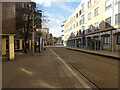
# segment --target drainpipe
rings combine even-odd
[[[111,30],[111,52],[113,52],[114,48],[114,44],[112,43],[114,43],[113,39],[114,41],[113,37],[114,39],[113,34],[113,30]]]
[[[114,48],[114,44],[113,37],[114,39],[113,34],[113,30],[111,30],[111,47],[110,45],[111,49],[111,52],[113,52]],[[112,23],[111,23],[113,27],[114,25],[114,0],[112,0]]]
[[[86,47],[88,50],[88,40],[86,36]]]
[[[96,40],[94,38],[94,50],[96,50]]]
[[[75,38],[75,47],[77,47],[76,40]]]

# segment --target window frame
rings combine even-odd
[[[85,22],[85,15],[82,15],[81,24],[84,24]]]
[[[89,0],[88,3],[88,8],[92,7],[91,6],[91,0]]]
[[[98,7],[94,9],[94,15],[95,17],[99,15],[99,7]]]
[[[91,26],[93,25],[89,25],[88,30],[88,32],[92,32],[93,27]]]
[[[78,18],[78,12],[76,15],[76,18]]]
[[[115,15],[115,25],[118,24],[120,24],[120,18],[119,20],[120,16],[120,13],[119,13]],[[117,15],[118,15],[118,16],[117,17]]]
[[[106,6],[107,2],[109,2],[109,0],[107,0],[105,3],[105,8],[106,10],[110,8],[111,8],[112,4],[108,4],[110,5]]]
[[[88,15],[88,20],[91,20],[92,19],[92,15],[91,11]]]
[[[94,29],[95,31],[99,30],[99,22],[96,22],[94,25]],[[96,30],[96,28],[97,28],[97,29]]]
[[[109,45],[110,43],[110,36],[104,36],[104,40],[103,40],[105,45]]]

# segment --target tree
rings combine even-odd
[[[34,3],[29,2],[25,3],[19,3],[21,2],[17,3],[16,4],[16,32],[17,30],[16,35],[17,33],[16,38],[23,38],[24,40],[24,53],[27,53],[27,49],[28,45],[27,46],[27,41],[31,36],[33,24],[32,23],[33,19],[32,18],[33,13],[31,12],[34,12],[30,9],[31,7],[29,6],[32,6],[35,11],[36,4]],[[22,6],[24,7],[21,7]]]

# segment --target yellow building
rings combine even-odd
[[[68,46],[83,47],[88,49],[99,50],[105,50],[118,51],[120,46],[120,29],[119,23],[120,25],[120,21],[118,18],[120,17],[120,13],[119,8],[118,8],[120,4],[119,2],[120,0],[82,0],[80,4],[72,14],[64,23],[64,32],[63,30],[64,35],[63,40],[64,38],[64,44]]]

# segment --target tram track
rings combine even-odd
[[[71,67],[78,72],[83,76],[97,88],[100,90],[104,89],[105,88],[114,88],[112,89],[118,88],[118,81],[117,83],[119,64],[118,66],[118,61],[116,60],[112,60],[112,59],[100,56],[88,54],[83,53],[70,50],[68,50],[64,48],[51,48],[63,59],[64,59],[65,62]],[[94,56],[96,57],[93,57]]]
[[[63,59],[60,57],[51,49],[50,50],[52,53],[56,55],[56,57],[58,57],[59,60],[61,60],[62,63],[65,64],[66,67],[69,68],[70,71],[76,74],[75,76],[76,76],[77,79],[79,80],[79,78],[82,78],[83,82],[85,82],[84,84],[86,83],[87,85],[85,85],[85,86],[87,86],[87,88],[90,87],[91,90],[96,89],[96,90],[101,90],[100,87],[97,86],[95,83],[94,83],[87,77],[75,67],[73,65],[68,62],[67,62]],[[89,86],[87,86],[88,84]],[[71,69],[71,70],[70,69]],[[77,76],[76,75],[77,75]],[[80,81],[81,82],[81,81]],[[83,86],[84,86],[84,85]]]

